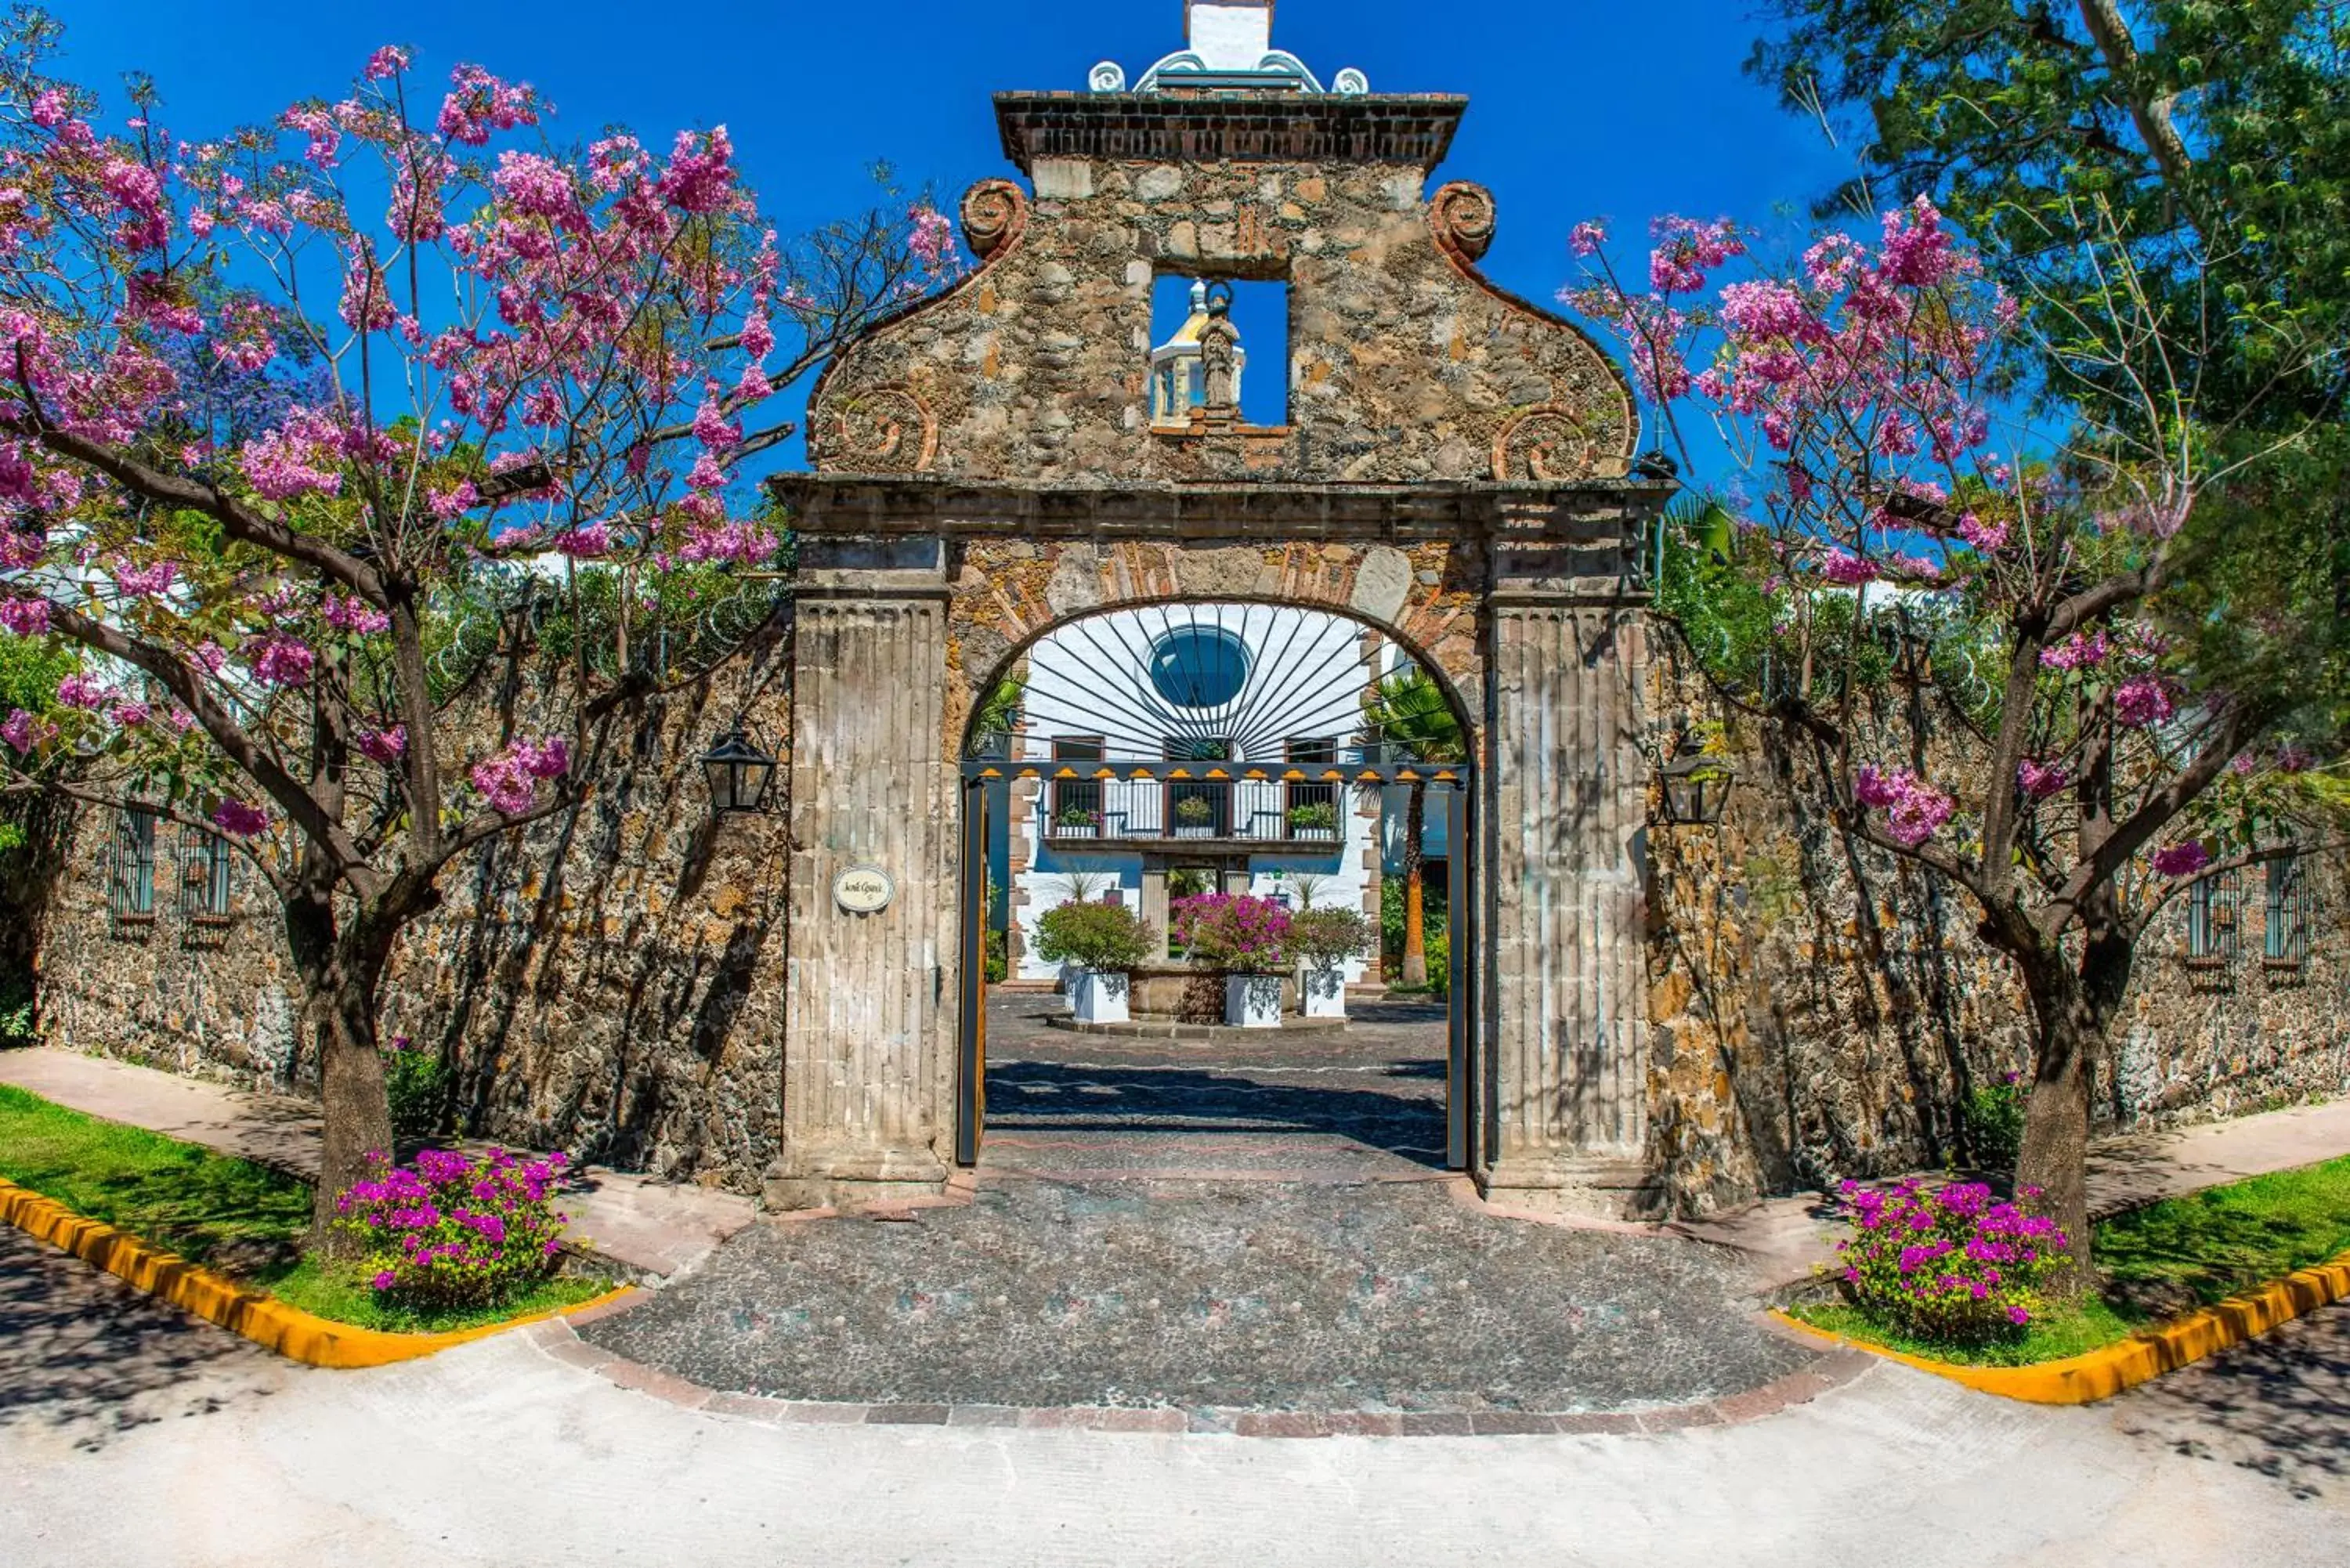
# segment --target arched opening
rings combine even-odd
[[[1011,651],[978,685],[963,746],[965,944],[956,1149],[973,1165],[991,1125],[1005,1147],[1125,1168],[1180,1168],[1212,1134],[1223,1148],[1278,1135],[1338,1161],[1465,1169],[1470,1161],[1474,936],[1470,820],[1475,726],[1451,683],[1392,628],[1315,606],[1237,599],[1128,603],[1055,622]],[[1104,929],[1139,934],[1132,953],[1090,961]]]

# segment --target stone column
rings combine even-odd
[[[764,1184],[770,1208],[804,1208],[937,1189],[948,1176],[952,1149],[958,987],[959,773],[943,737],[947,632],[942,548],[935,538],[886,544],[805,539],[797,576],[790,772],[792,848],[781,1150]],[[835,903],[832,884],[844,868],[879,865],[897,885],[893,901],[875,914],[850,913]]]
[[[1642,751],[1646,613],[1617,581],[1562,579],[1550,570],[1515,582],[1501,572],[1489,612],[1492,724],[1481,789],[1481,854],[1492,989],[1484,1004],[1487,1133],[1477,1174],[1489,1197],[1515,1205],[1617,1214],[1631,1207],[1646,1137],[1647,1010],[1642,944],[1644,834],[1649,767]]]

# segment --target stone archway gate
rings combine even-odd
[[[770,1204],[795,1208],[938,1187],[954,1161],[960,1011],[970,996],[960,903],[962,743],[974,701],[1016,646],[1058,621],[1118,605],[1235,597],[1326,608],[1378,626],[1454,687],[1472,717],[1471,848],[1479,935],[1467,1047],[1474,1096],[1466,1154],[1480,1188],[1512,1203],[1619,1210],[1637,1176],[1645,1131],[1646,1034],[1640,867],[1649,769],[1641,742],[1646,625],[1638,567],[1663,486],[1635,481],[1386,486],[1188,485],[1112,492],[842,475],[785,482],[799,514],[791,755],[791,894],[785,1015],[783,1150],[766,1185]],[[836,895],[844,872],[881,869],[895,893],[878,911]]]
[[[1644,541],[1671,487],[1631,473],[1640,429],[1627,378],[1575,326],[1495,286],[1476,267],[1497,227],[1492,193],[1462,181],[1427,190],[1468,105],[1457,95],[1373,95],[1357,72],[1321,85],[1275,51],[1272,69],[1096,74],[1092,91],[997,94],[1003,149],[1029,184],[991,178],[965,193],[959,215],[976,269],[869,329],[834,358],[810,398],[810,473],[775,481],[798,539],[790,774],[792,844],[780,1148],[768,1200],[794,1206],[947,1179],[952,1152],[961,938],[956,903],[961,741],[975,690],[1021,641],[1059,619],[1128,602],[1245,598],[1338,609],[1384,628],[1453,686],[1474,722],[1474,846],[1480,947],[1471,1053],[1480,1098],[1470,1168],[1487,1190],[1525,1203],[1619,1207],[1644,1148],[1647,1062],[1640,871],[1646,809]],[[1249,346],[1250,376],[1284,375],[1284,423],[1253,425],[1232,405],[1153,410],[1149,375],[1155,298],[1172,279],[1250,281],[1286,291],[1288,342]],[[834,896],[842,871],[878,867],[896,887],[887,906],[859,912]]]

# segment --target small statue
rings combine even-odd
[[[1236,402],[1238,331],[1229,318],[1231,298],[1229,289],[1211,293],[1207,306],[1209,319],[1200,331],[1199,340],[1203,382],[1203,410],[1211,414],[1230,416]]]

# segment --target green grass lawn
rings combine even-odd
[[[1961,1346],[1898,1334],[1870,1322],[1857,1309],[1842,1303],[1804,1304],[1790,1310],[1802,1321],[1840,1334],[1916,1355],[1971,1365],[2022,1366],[2072,1356],[2112,1343],[2142,1327],[2350,1251],[2350,1156],[2165,1200],[2097,1224],[2094,1240],[2095,1261],[2106,1279],[2102,1290],[2073,1306],[2045,1314],[2018,1340],[1982,1346]]]
[[[84,1115],[0,1084],[0,1175],[96,1220],[270,1293],[295,1306],[337,1322],[392,1332],[440,1332],[504,1320],[589,1299],[609,1288],[607,1281],[558,1274],[495,1306],[419,1311],[381,1303],[357,1273],[303,1254],[312,1209],[309,1185],[269,1168],[140,1129]]]

